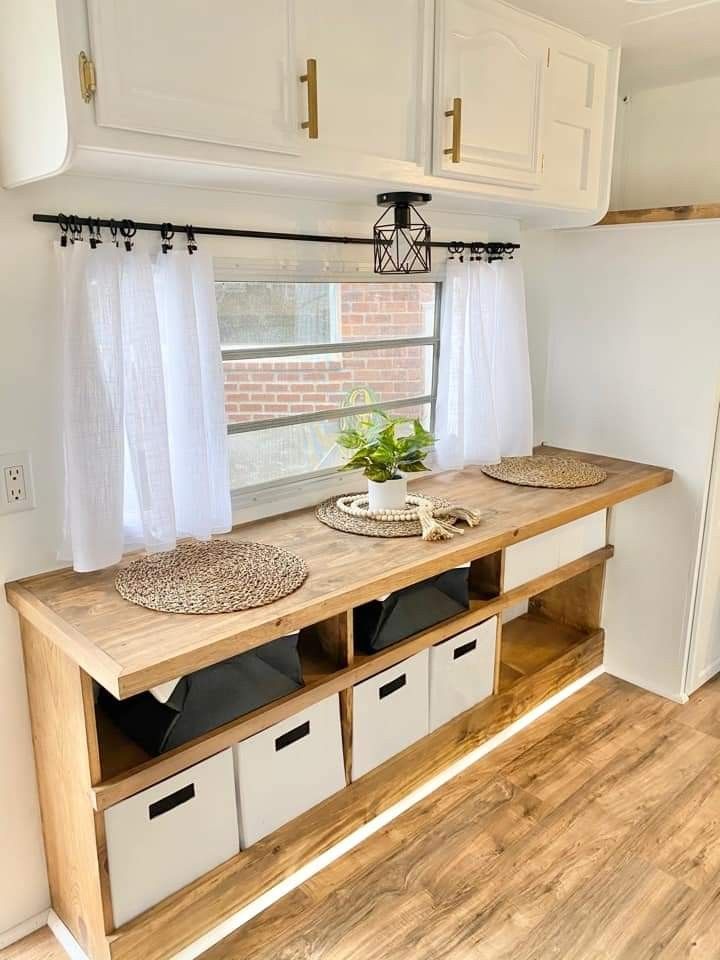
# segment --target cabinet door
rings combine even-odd
[[[492,0],[437,0],[436,94],[434,112],[435,173],[525,188],[537,187],[541,175],[541,137],[548,44],[532,19]],[[451,148],[455,118],[445,116],[457,97],[461,100],[460,160],[456,163],[446,151]]]
[[[597,205],[601,177],[605,121],[609,52],[607,48],[558,29],[551,38],[546,105],[546,129],[544,147],[544,180],[557,202],[591,208]]]
[[[88,0],[92,54],[96,64],[98,80],[95,108],[98,125],[294,154],[301,143],[297,127],[293,22],[293,0],[264,0],[260,3],[239,3],[235,0],[214,0],[210,5],[193,0]]]
[[[422,166],[424,162],[425,131],[429,126],[430,75],[432,60],[432,0],[301,0],[296,0],[297,74],[305,73],[307,58],[317,62],[318,135],[316,140],[307,140],[306,156],[322,156],[328,152],[344,156],[356,169],[365,162],[381,161],[389,170],[396,163]],[[302,119],[308,119],[307,84],[301,84],[298,111]],[[368,172],[381,172],[377,166]]]

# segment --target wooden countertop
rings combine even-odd
[[[601,485],[574,490],[545,490],[510,485],[486,477],[477,467],[414,480],[414,488],[484,511],[485,517],[478,527],[448,541],[428,543],[418,538],[386,540],[349,535],[329,529],[317,521],[312,508],[236,527],[230,537],[275,543],[302,556],[310,569],[306,583],[295,593],[266,607],[230,614],[200,615],[166,614],[148,610],[122,599],[113,586],[118,566],[88,575],[65,569],[6,584],[7,601],[95,679],[116,696],[127,697],[159,683],[193,671],[343,611],[381,595],[650,490],[670,482],[674,474],[668,469],[586,454],[576,454],[607,469],[609,478]],[[542,453],[566,453],[552,448],[543,448]]]

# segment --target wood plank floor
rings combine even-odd
[[[705,686],[683,707],[619,681],[603,676],[202,956],[202,960],[589,960],[720,960],[720,676]],[[27,950],[21,944],[0,953],[0,960],[55,960],[63,955],[41,931]]]

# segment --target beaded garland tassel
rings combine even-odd
[[[457,533],[464,533],[455,525],[458,520],[464,521],[469,527],[475,527],[481,522],[481,515],[476,511],[468,508],[439,503],[426,497],[411,495],[406,495],[406,508],[380,511],[372,511],[368,508],[368,494],[352,494],[336,498],[333,505],[339,512],[359,521],[375,522],[406,525],[414,521],[419,523],[423,539],[430,541],[450,539]]]

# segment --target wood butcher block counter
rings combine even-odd
[[[20,616],[52,906],[91,960],[166,960],[189,944],[543,701],[603,663],[602,603],[605,566],[615,551],[607,541],[606,509],[672,481],[672,470],[586,454],[576,455],[606,469],[608,480],[596,486],[572,490],[529,489],[489,479],[477,468],[417,479],[413,488],[484,512],[481,524],[448,541],[373,539],[336,532],[317,522],[312,508],[236,528],[230,536],[275,544],[301,555],[310,573],[300,590],[269,606],[234,614],[188,615],[155,613],[123,600],[113,587],[117,568],[81,575],[65,569],[7,584],[7,597]],[[115,863],[110,828],[120,810],[140,809],[139,831],[148,830],[149,796],[191,797],[177,785],[201,777],[200,767],[246,747],[250,737],[267,738],[277,752],[285,729],[311,729],[298,715],[333,705],[340,780],[344,764],[346,786],[292,819],[204,873],[195,871],[180,889],[154,897],[126,922],[115,922],[109,863]],[[96,701],[93,679],[121,699],[298,630],[303,687],[159,756],[150,756],[115,726]],[[482,691],[442,723],[427,723],[406,749],[386,752],[374,768],[354,763],[366,693],[396,674],[410,676],[411,665],[476,647],[467,640],[482,633],[487,653]],[[356,649],[354,610],[361,604],[469,562],[469,607],[372,655]],[[203,843],[204,822],[171,848]],[[123,849],[134,859],[143,841],[131,832]],[[272,788],[276,778],[268,775],[251,780]],[[447,697],[456,697],[455,687],[436,681]],[[232,763],[229,768],[234,822],[235,788]],[[433,667],[425,667],[432,697]],[[235,769],[241,787],[250,783]],[[542,453],[569,453],[543,447]]]
[[[448,541],[428,543],[419,539],[380,539],[354,536],[329,529],[317,521],[312,508],[235,528],[231,537],[275,544],[301,555],[309,568],[308,580],[297,592],[268,606],[232,614],[206,615],[164,614],[142,608],[123,599],[114,588],[117,567],[85,575],[65,569],[7,584],[8,602],[105,688],[121,699],[223,659],[464,562],[477,558],[670,482],[672,470],[585,454],[576,455],[607,469],[609,479],[597,486],[567,491],[514,486],[488,478],[477,467],[416,480],[412,488],[483,510],[485,515],[480,526]],[[542,448],[545,454],[568,452]]]

